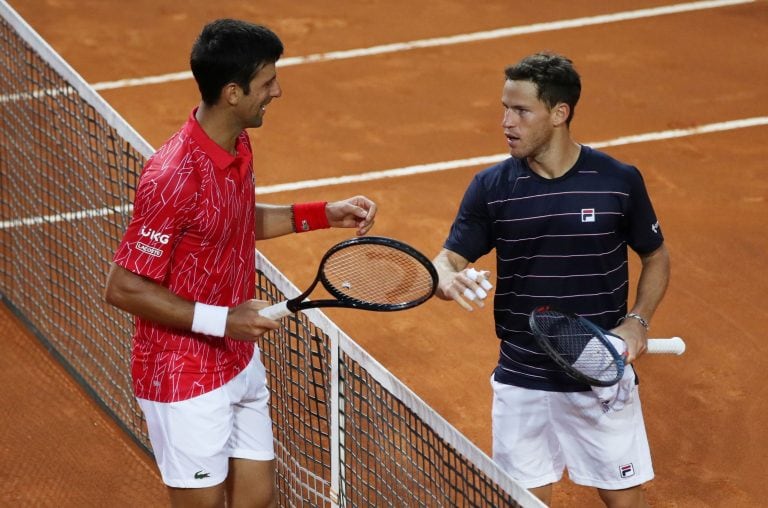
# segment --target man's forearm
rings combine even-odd
[[[272,238],[294,233],[290,205],[279,205],[257,204],[255,208],[256,222],[256,239],[260,240]]]
[[[642,267],[638,283],[635,303],[632,307],[630,312],[635,313],[643,317],[646,321],[650,321],[658,306],[662,300],[666,291],[669,282],[670,272],[670,262],[668,252],[663,244],[659,249],[647,255],[641,257]]]

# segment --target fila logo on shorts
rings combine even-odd
[[[584,208],[586,209],[581,209],[581,222],[595,222],[595,216],[596,218],[595,209],[593,208]]]
[[[619,469],[621,478],[627,478],[633,476],[634,476],[635,472],[632,463],[631,463],[620,466]]]

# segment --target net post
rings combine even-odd
[[[328,334],[330,345],[331,358],[330,373],[330,401],[329,405],[330,417],[330,438],[331,472],[330,501],[333,508],[343,506],[343,497],[341,488],[341,470],[343,447],[343,437],[340,430],[342,426],[341,420],[343,409],[340,394],[340,373],[339,364],[340,344],[339,329]]]

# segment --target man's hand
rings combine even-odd
[[[469,268],[461,271],[447,274],[441,274],[437,292],[437,297],[447,300],[455,300],[463,309],[471,311],[475,308],[469,302],[473,303],[478,307],[484,307],[484,300],[488,295],[487,291],[493,287],[488,280],[490,273],[489,271],[478,271],[473,268]]]
[[[363,236],[372,228],[377,210],[376,204],[371,200],[363,196],[356,196],[345,200],[333,202],[328,202],[326,206],[326,215],[330,226],[340,228],[357,228],[357,236]]]
[[[619,326],[611,330],[611,333],[619,336],[625,341],[627,348],[627,356],[625,360],[627,364],[631,363],[645,353],[647,349],[647,331],[640,322],[634,319],[625,319]]]
[[[469,261],[462,256],[447,249],[443,249],[434,259],[433,263],[439,275],[439,281],[436,296],[444,300],[454,300],[463,308],[468,311],[473,311],[473,306],[468,302],[472,302],[479,307],[484,307],[483,300],[488,296],[488,292],[493,286],[489,281],[490,271],[479,271],[472,268],[467,268]]]
[[[259,310],[268,307],[270,303],[260,300],[251,299],[237,306],[230,309],[227,318],[225,335],[234,339],[245,341],[255,342],[264,334],[271,330],[275,330],[280,326],[278,322],[259,315]]]

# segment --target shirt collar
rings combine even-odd
[[[196,106],[192,111],[184,127],[185,132],[198,144],[218,169],[226,169],[236,161],[237,157],[233,155],[223,148],[210,138],[200,125],[195,116],[196,112],[198,108]],[[242,150],[240,136],[236,141],[236,149],[239,154]]]

